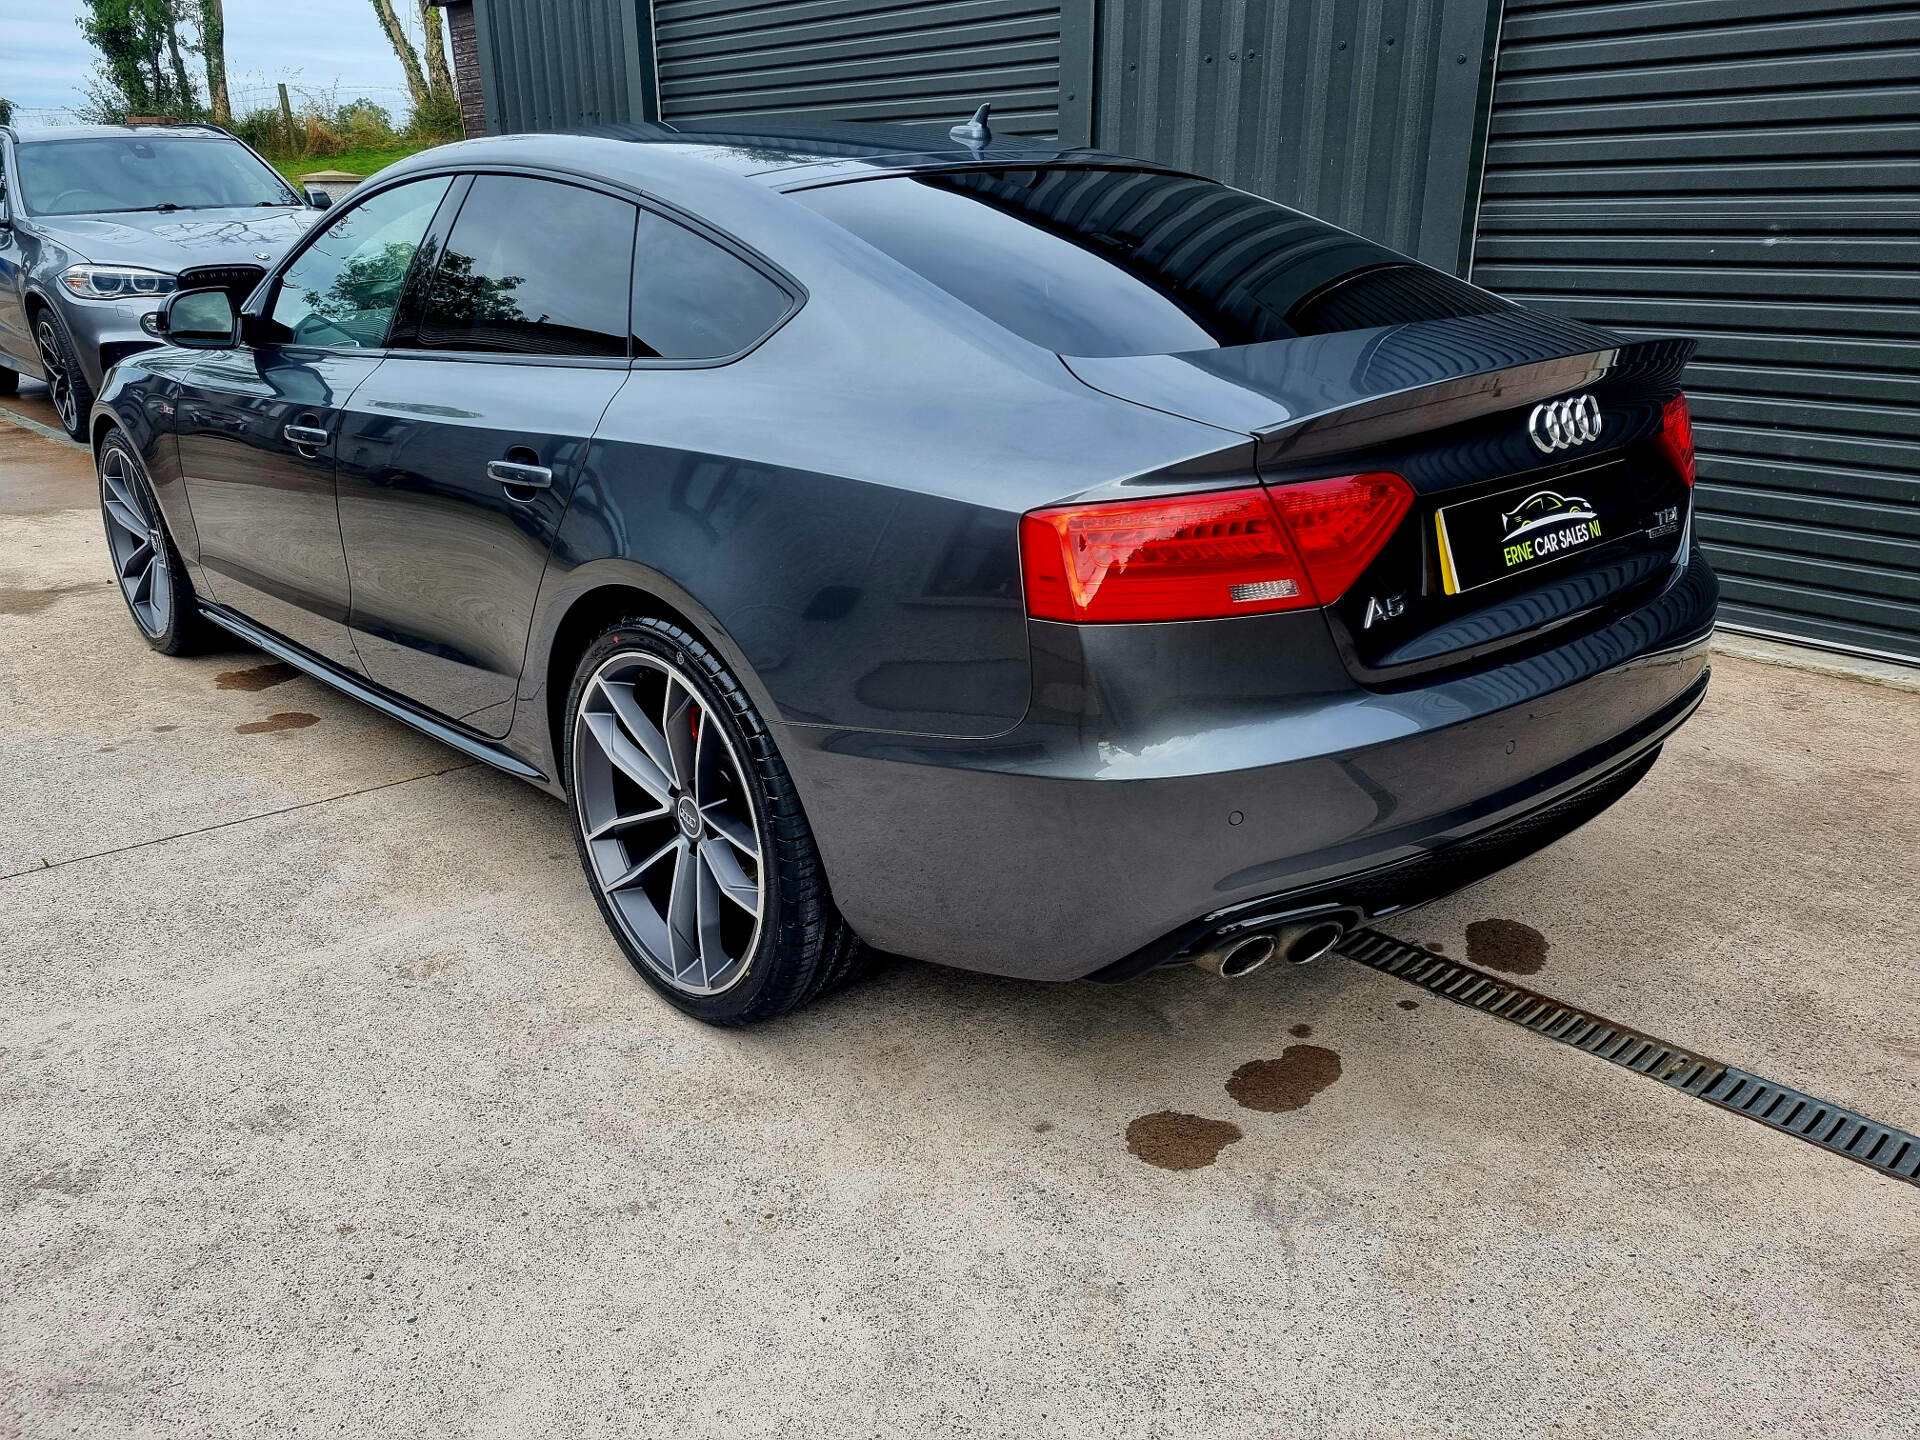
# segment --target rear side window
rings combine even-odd
[[[793,303],[787,292],[750,264],[685,227],[642,210],[636,242],[631,317],[635,356],[671,359],[716,359],[736,354],[758,341],[783,318]]]
[[[1210,181],[1134,170],[1095,167],[957,172],[866,180],[798,192],[793,196],[1009,330],[1062,355],[1099,356],[1182,353],[1298,336],[1506,309],[1506,302],[1435,269],[1306,215]]]
[[[483,175],[476,178],[450,233],[420,314],[417,343],[423,348],[565,356],[625,358],[629,353],[626,322],[637,210],[631,203],[581,187],[526,177]]]

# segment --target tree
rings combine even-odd
[[[428,105],[431,95],[419,58],[390,0],[370,0],[400,62],[407,84],[413,106],[418,109]]]
[[[224,47],[224,18],[222,0],[199,0],[198,19],[199,47],[204,59],[208,100],[213,120],[224,125],[232,122]]]
[[[430,89],[436,97],[445,100],[454,96],[454,84],[447,60],[441,11],[427,0],[419,0],[419,9],[424,32],[424,42],[427,77]]]
[[[89,44],[99,53],[93,111],[99,118],[123,118],[128,115],[156,115],[186,119],[201,113],[199,95],[186,71],[179,34],[181,0],[84,0],[84,9],[77,22]]]

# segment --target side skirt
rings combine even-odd
[[[514,776],[540,785],[548,784],[548,777],[509,751],[462,730],[369,683],[346,674],[324,660],[221,607],[201,601],[199,611],[206,619],[242,640],[383,713],[410,726],[463,753]]]

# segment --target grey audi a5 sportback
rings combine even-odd
[[[1622,337],[1531,312],[1310,217],[1199,177],[1091,150],[855,127],[742,135],[641,127],[619,133],[498,137],[427,152],[384,172],[268,275],[236,314],[221,290],[171,296],[157,326],[175,343],[118,365],[91,416],[112,557],[134,618],[153,646],[175,654],[214,625],[568,801],[591,889],[632,963],[671,1002],[710,1022],[747,1022],[786,1012],[846,980],[872,948],[1005,975],[1120,980],[1175,961],[1241,974],[1277,953],[1306,959],[1353,926],[1464,886],[1566,834],[1631,789],[1703,696],[1717,583],[1691,541],[1692,439],[1679,381],[1690,342]]]
[[[197,124],[178,126],[81,126],[33,131],[0,126],[0,394],[12,394],[21,373],[45,381],[60,423],[75,439],[87,439],[90,408],[108,369],[119,359],[157,344],[142,324],[173,291],[219,285],[241,299],[319,215],[256,153],[219,126]]]

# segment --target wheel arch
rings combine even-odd
[[[524,698],[537,701],[538,739],[550,755],[557,788],[563,784],[565,706],[579,659],[598,635],[620,619],[649,617],[677,624],[718,654],[742,685],[769,726],[782,719],[771,695],[742,650],[718,618],[665,576],[630,560],[602,560],[578,567],[565,576],[537,624],[542,640],[529,656],[528,677],[534,683]]]

